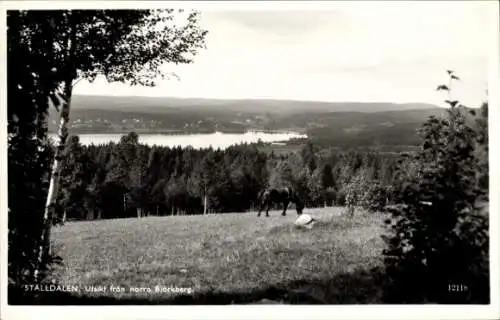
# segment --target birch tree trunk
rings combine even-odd
[[[73,85],[73,81],[75,77],[75,70],[71,69],[75,54],[76,26],[74,23],[70,28],[68,39],[67,55],[67,59],[65,67],[66,77],[64,82],[63,97],[62,105],[60,107],[60,120],[55,148],[55,154],[53,164],[51,170],[51,175],[43,219],[43,229],[41,234],[40,243],[38,250],[37,265],[34,272],[34,279],[36,283],[39,280],[40,272],[45,260],[51,255],[50,234],[54,216],[58,192],[60,174],[61,170],[62,156],[68,134],[68,126],[72,93]]]
[[[58,193],[60,173],[61,172],[62,156],[68,134],[68,127],[72,88],[71,80],[65,84],[64,93],[67,100],[62,103],[61,110],[61,116],[55,148],[55,153],[54,160],[51,171],[51,176],[44,214],[43,219],[44,230],[43,230],[41,238],[41,243],[39,248],[38,263],[41,266],[44,260],[51,254],[50,239],[50,233],[53,221]],[[35,272],[35,280],[37,280],[39,275],[39,267]]]
[[[206,215],[208,211],[208,200],[207,189],[206,182],[204,183],[203,196],[203,205],[204,209],[203,210],[203,214]]]
[[[127,211],[126,198],[125,194],[123,194],[123,204],[124,212],[125,212]]]
[[[205,192],[204,199],[204,215],[208,214],[207,213],[207,210],[208,198]]]

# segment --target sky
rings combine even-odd
[[[175,73],[181,78],[162,81],[154,88],[131,87],[121,84],[107,84],[102,78],[91,84],[81,81],[75,88],[75,94],[158,96],[233,99],[260,98],[323,101],[398,102],[423,102],[442,104],[445,94],[434,89],[440,84],[447,83],[446,69],[454,70],[462,80],[454,85],[454,97],[471,106],[478,106],[486,97],[490,43],[492,26],[488,12],[491,3],[478,1],[461,1],[439,2],[431,1],[409,2],[334,2],[323,8],[288,9],[284,6],[259,8],[258,4],[246,9],[235,7],[202,10],[201,26],[209,31],[206,41],[207,48],[201,51],[190,65],[166,65],[164,70]]]

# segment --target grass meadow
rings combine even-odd
[[[122,219],[82,222],[70,222],[53,230],[53,241],[55,253],[63,259],[63,263],[55,268],[52,273],[53,281],[61,285],[77,285],[80,291],[71,294],[73,304],[77,303],[130,304],[217,304],[244,303],[378,303],[381,298],[380,276],[376,271],[381,267],[383,243],[380,236],[383,231],[383,214],[360,213],[351,218],[342,215],[343,208],[330,207],[317,209],[306,209],[305,213],[310,214],[319,221],[312,229],[297,229],[293,223],[298,216],[292,210],[283,218],[278,211],[270,212],[271,217],[256,217],[256,213],[241,213],[187,216],[151,217],[139,219]],[[167,287],[189,288],[190,292],[179,293],[160,291]],[[89,286],[107,288],[104,292],[86,292]],[[124,288],[125,292],[110,292],[111,286]]]

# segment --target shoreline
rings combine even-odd
[[[240,131],[224,131],[226,130],[218,131],[220,130],[212,131],[175,131],[143,131],[145,132],[137,131],[98,131],[92,132],[80,131],[76,131],[70,132],[70,135],[76,135],[80,136],[85,135],[126,135],[133,132],[140,136],[153,135],[171,136],[190,135],[210,135],[219,134],[232,135],[236,134],[240,135],[256,133],[273,134],[286,134],[302,136],[305,138],[309,137],[305,131],[301,132],[300,130],[287,130],[283,129],[275,130],[253,129],[252,130]],[[48,137],[57,136],[57,132],[49,131],[48,133]]]
[[[292,131],[262,131],[253,130],[242,133],[229,133],[217,131],[209,133],[187,133],[171,134],[149,133],[137,133],[139,139],[139,143],[152,146],[154,145],[168,147],[179,147],[183,148],[190,147],[196,149],[210,148],[219,149],[225,149],[229,147],[246,144],[269,145],[277,143],[284,145],[295,144],[297,140],[308,139],[308,135]],[[117,143],[124,136],[129,133],[74,133],[73,136],[78,136],[81,144],[86,146],[95,145],[105,145],[109,143]],[[48,135],[51,140],[57,139],[57,133],[49,133]]]

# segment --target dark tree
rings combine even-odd
[[[317,159],[314,148],[313,144],[309,141],[308,141],[301,151],[301,156],[303,161],[305,165],[309,168],[310,172],[312,172],[316,169],[317,165]]]
[[[389,234],[385,239],[389,248],[384,252],[387,271],[391,278],[391,285],[386,292],[388,302],[477,303],[488,303],[489,299],[488,218],[487,213],[476,202],[489,190],[477,187],[477,176],[478,160],[474,153],[477,146],[475,130],[466,122],[466,110],[451,102],[447,117],[441,118],[431,117],[423,126],[420,132],[422,139],[421,150],[411,157],[410,163],[415,167],[410,174],[405,173],[401,191],[396,198],[398,206],[391,209],[392,219],[386,221],[390,227]],[[449,285],[459,283],[468,287],[467,294],[455,294],[449,291]]]
[[[99,75],[103,75],[109,82],[118,81],[134,85],[154,86],[156,78],[167,76],[160,72],[164,63],[190,63],[199,49],[203,48],[206,32],[198,27],[198,13],[187,13],[184,24],[173,23],[173,18],[184,13],[171,10],[69,10],[45,11],[29,11],[9,12],[8,22],[9,28],[8,36],[10,85],[9,118],[14,122],[19,121],[21,113],[32,114],[31,126],[38,126],[26,139],[36,139],[43,145],[46,138],[46,127],[44,123],[49,97],[56,108],[60,110],[61,120],[59,128],[43,220],[44,228],[39,240],[38,259],[36,264],[41,266],[43,261],[50,253],[50,228],[56,207],[62,157],[68,132],[67,128],[73,87],[81,79],[92,81]],[[11,125],[11,134],[24,134]],[[25,100],[24,104],[18,95],[21,91]],[[35,267],[35,279],[40,270]],[[43,192],[44,188],[38,188],[39,192]],[[12,154],[12,159],[19,156]],[[39,173],[36,177],[44,177]]]
[[[31,284],[42,279],[41,275],[50,260],[48,254],[42,262],[37,260],[37,250],[42,244],[39,239],[43,229],[43,211],[48,185],[48,171],[53,151],[47,138],[47,130],[46,119],[49,105],[48,96],[57,88],[57,82],[53,78],[51,71],[54,65],[54,59],[51,49],[54,26],[47,23],[47,20],[37,15],[31,15],[26,12],[7,11],[7,87],[8,153],[8,267],[9,284],[18,285]]]
[[[321,173],[321,180],[322,188],[325,189],[332,187],[335,185],[334,177],[333,176],[333,170],[331,165],[329,164],[325,164]]]

